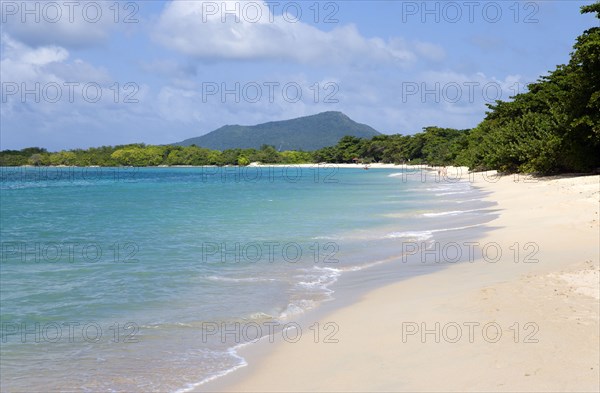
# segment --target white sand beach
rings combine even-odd
[[[488,251],[502,250],[494,263],[479,256],[472,262],[453,265],[446,269],[393,284],[370,292],[353,304],[322,317],[320,323],[334,322],[340,328],[336,335],[337,343],[316,343],[312,334],[304,334],[299,342],[249,346],[239,352],[248,360],[248,366],[217,381],[198,387],[202,391],[260,392],[313,391],[331,392],[352,391],[393,392],[404,391],[531,391],[600,391],[599,296],[599,218],[600,176],[593,176],[534,179],[526,176],[495,177],[495,172],[474,174],[474,185],[490,192],[487,199],[497,202],[500,216],[488,224],[493,228],[480,241],[480,247],[495,243]]]

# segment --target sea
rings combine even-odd
[[[187,392],[248,365],[247,361],[237,350],[275,332],[282,332],[326,304],[345,304],[364,291],[461,263],[472,263],[473,243],[490,227],[486,224],[497,215],[494,204],[484,200],[485,194],[470,182],[467,172],[452,179],[426,169],[386,169],[340,168],[335,165],[301,166],[149,168],[1,168],[0,179],[0,363],[0,391]]]

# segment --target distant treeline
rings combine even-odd
[[[456,162],[457,155],[465,149],[468,143],[469,129],[464,131],[434,127],[427,127],[424,132],[413,135],[381,135],[366,139],[349,136],[343,137],[336,145],[311,152],[293,151],[278,152],[273,146],[264,145],[259,149],[231,149],[220,151],[194,146],[187,147],[168,145],[162,146],[138,144],[71,150],[51,153],[39,148],[29,148],[18,151],[7,150],[0,152],[0,165],[5,166],[32,165],[37,166],[56,166],[60,165],[73,166],[140,166],[185,165],[201,166],[208,165],[247,165],[254,161],[266,164],[292,164],[325,162],[330,163],[371,163],[375,162],[396,163],[427,163],[433,165],[446,165]]]
[[[496,169],[505,172],[534,172],[542,174],[569,172],[589,172],[600,168],[600,27],[592,27],[577,38],[569,63],[558,67],[528,86],[528,92],[515,96],[511,102],[498,101],[490,107],[483,121],[475,129],[463,130],[427,126],[422,132],[412,135],[380,135],[367,139],[345,136],[336,145],[311,152],[293,151],[278,152],[274,147],[266,145],[259,149],[234,149],[218,151],[195,146],[152,146],[140,144],[72,150],[51,153],[39,148],[29,148],[18,151],[6,150],[0,152],[0,166],[34,165],[103,166],[213,165],[247,165],[252,162],[271,164],[378,162],[441,165],[463,165],[475,170]],[[595,13],[600,20],[600,2],[582,7],[581,13]]]
[[[196,166],[215,165],[247,165],[252,162],[292,164],[312,162],[313,153],[292,151],[278,152],[274,147],[265,145],[260,149],[232,149],[221,151],[198,147],[194,145],[185,147],[170,145],[162,146],[139,144],[116,146],[106,146],[84,150],[80,149],[51,153],[39,148],[30,148],[19,151],[11,151],[7,150],[0,152],[0,165],[4,166],[27,165],[41,166],[54,165],[81,166],[148,166],[171,165],[192,165]]]

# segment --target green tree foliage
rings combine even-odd
[[[29,165],[38,166],[45,165],[44,155],[37,153],[35,153],[31,155],[32,156],[28,159],[28,163]]]
[[[479,169],[497,169],[508,172],[525,171],[545,174],[565,172],[587,172],[600,167],[600,27],[592,27],[578,37],[569,64],[558,66],[554,71],[528,86],[528,92],[515,96],[512,102],[499,102],[489,106],[490,110],[482,123],[474,130],[468,142],[468,149],[460,155],[460,160],[472,168]],[[595,12],[598,18],[600,14],[600,3],[582,7],[582,13]]]
[[[76,165],[77,161],[76,162],[77,156],[74,152],[70,151],[63,151],[56,153],[52,154],[49,158],[51,165],[62,165],[71,166]]]
[[[0,152],[0,166],[16,166],[27,165],[29,161],[33,154],[39,154],[38,161],[42,155],[47,153],[46,149],[36,147],[33,147],[20,150],[5,150]]]
[[[221,156],[220,152],[198,147],[194,145],[186,147],[176,146],[168,146],[167,149],[168,153],[166,158],[163,163],[166,165],[190,165],[194,166],[215,165],[220,164]]]
[[[378,135],[369,140],[348,136],[341,139],[336,146],[324,148],[313,153],[315,162],[348,163],[357,161],[363,163],[379,162],[400,164],[405,163],[426,163],[432,165],[448,165],[454,163],[460,152],[466,147],[469,130],[459,130],[435,127],[425,127],[424,132],[409,136],[399,135]]]
[[[259,162],[265,164],[295,164],[319,162],[340,163],[352,163],[356,161],[363,163],[379,162],[392,163],[418,163],[425,162],[435,165],[449,164],[458,154],[458,148],[464,148],[467,131],[433,127],[427,127],[424,132],[409,136],[397,135],[378,135],[370,139],[365,139],[349,136],[341,138],[337,145],[321,149],[314,152],[292,151],[278,152],[273,146],[264,145],[259,149],[228,149],[223,152],[195,146],[154,146],[141,144],[73,150],[49,153],[42,149],[21,151],[0,151],[0,159],[4,166],[21,165],[48,165],[87,166],[91,165],[108,166],[135,166],[186,165],[194,166],[215,165],[247,165],[252,162]]]
[[[242,155],[241,154],[238,158],[237,165],[240,166],[246,166],[250,164],[250,162],[248,158]]]
[[[423,160],[430,165],[439,166],[452,164],[456,162],[456,158],[459,153],[467,143],[468,131],[447,128],[431,127],[426,127],[422,136],[422,143],[420,147]]]
[[[286,164],[295,164],[308,163],[313,162],[313,157],[312,153],[308,152],[298,151],[286,151],[279,153],[281,159],[281,163]]]
[[[111,156],[115,161],[121,165],[128,166],[154,166],[161,165],[165,159],[165,148],[160,146],[150,146],[141,145],[137,146],[130,146],[119,149],[112,153]]]
[[[246,149],[251,151],[254,150],[254,153],[249,155],[251,159],[251,161],[255,162],[268,163],[280,163],[281,159],[279,154],[277,150],[272,146],[268,145],[262,145],[259,151],[252,149]]]

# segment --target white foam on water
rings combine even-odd
[[[317,236],[310,239],[315,240],[343,240],[343,238],[338,236]]]
[[[279,281],[273,278],[253,277],[246,277],[238,278],[218,276],[211,275],[203,277],[208,280],[214,281],[229,282],[235,283],[248,282],[268,282]]]
[[[204,384],[229,374],[235,371],[248,365],[247,361],[241,356],[236,351],[245,346],[250,344],[251,342],[239,344],[227,350],[227,354],[238,361],[236,365],[209,376],[203,379],[198,382],[187,384],[186,387],[181,388],[174,391],[174,393],[185,393],[194,391],[195,389]]]
[[[481,211],[484,209],[471,209],[469,210],[462,210],[448,211],[442,212],[424,213],[423,216],[426,217],[431,217],[446,216],[448,215],[453,216],[461,214],[466,213]]]
[[[436,193],[435,196],[456,195],[461,194],[471,193],[470,192],[472,191],[451,191],[453,192]]]
[[[485,224],[476,224],[467,226],[448,228],[436,229],[420,231],[406,232],[391,232],[385,235],[384,238],[400,238],[415,239],[419,241],[423,241],[430,240],[434,233],[450,231],[467,229],[484,225]]]
[[[462,204],[463,203],[479,201],[481,201],[481,199],[474,198],[476,199],[471,199],[461,200],[453,201],[453,202]]]
[[[402,238],[413,239],[418,241],[422,241],[429,240],[433,235],[432,231],[408,231],[404,232],[393,232],[389,233],[384,236],[386,238]]]

